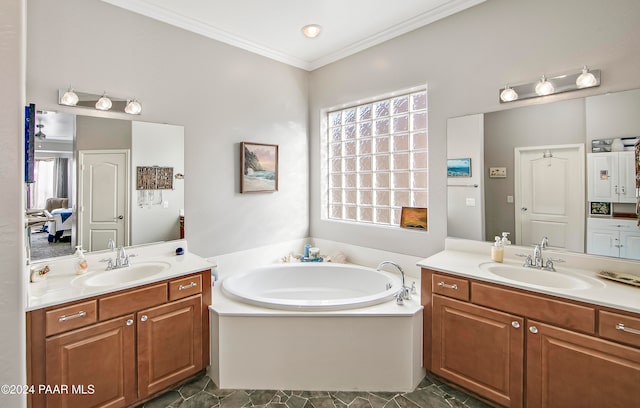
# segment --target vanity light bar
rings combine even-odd
[[[597,69],[592,71],[585,66],[578,72],[550,77],[543,75],[536,81],[518,85],[507,85],[499,90],[499,99],[500,103],[505,103],[544,96],[551,95],[599,86],[600,85],[601,71]]]
[[[58,102],[61,105],[79,107],[97,110],[106,111],[122,112],[133,115],[139,115],[142,110],[142,104],[135,98],[131,98],[125,99],[111,96],[106,93],[99,94],[95,94],[77,91],[70,87],[66,89],[59,89]]]

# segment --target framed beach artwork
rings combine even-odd
[[[402,207],[401,214],[401,220],[400,225],[402,228],[406,228],[423,230],[427,230],[427,208],[417,207]]]
[[[459,159],[447,159],[447,177],[471,177],[471,158],[463,158]]]
[[[274,192],[278,190],[278,145],[242,142],[240,143],[241,162],[241,179],[240,193],[265,192]]]

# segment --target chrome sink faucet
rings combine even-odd
[[[108,258],[100,260],[100,262],[107,262],[106,270],[110,270],[122,268],[129,266],[129,257],[126,252],[124,246],[120,247],[116,247],[115,243],[113,239],[108,239],[108,247],[111,252],[116,252],[115,259]]]
[[[541,240],[540,244],[536,244],[534,248],[533,257],[530,255],[527,256],[523,266],[525,267],[532,268],[540,269],[550,271],[556,271],[554,266],[554,262],[565,262],[560,259],[556,259],[548,258],[545,263],[543,256],[543,249],[548,248],[548,239],[545,235]]]
[[[405,300],[411,299],[411,293],[415,291],[415,284],[410,288],[405,285],[405,275],[403,270],[396,262],[390,261],[383,261],[377,266],[377,271],[381,271],[382,268],[386,265],[390,265],[396,268],[400,272],[401,276],[401,281],[402,285],[401,289],[396,296],[396,300],[397,304],[403,304]]]

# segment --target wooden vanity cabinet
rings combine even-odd
[[[516,407],[623,407],[638,406],[636,390],[640,381],[640,315],[625,312],[460,277],[422,268],[422,302],[424,306],[424,368],[501,406]]]
[[[209,328],[208,307],[211,302],[211,272],[207,270],[202,272],[70,303],[27,312],[27,370],[28,384],[33,384],[36,392],[28,396],[28,407],[107,407],[111,408],[131,406],[169,388],[204,369],[209,363]],[[37,391],[47,386],[51,387],[50,392]]]
[[[433,331],[432,372],[503,405],[515,407],[522,406],[524,334],[524,318],[434,294],[433,301],[432,329]]]

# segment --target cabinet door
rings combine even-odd
[[[636,232],[629,232],[622,231],[620,234],[620,258],[626,258],[631,259],[640,260],[640,231]]]
[[[609,256],[618,257],[620,253],[620,232],[603,229],[595,229],[587,228],[587,252],[588,254]]]
[[[618,201],[617,193],[618,187],[618,158],[617,153],[590,153],[587,155],[588,177],[588,201],[597,201],[614,202]]]
[[[524,322],[522,318],[471,304],[439,296],[433,294],[432,368],[434,373],[452,381],[504,406],[521,407],[523,403],[523,384]]]
[[[47,407],[107,407],[111,408],[128,406],[136,400],[135,362],[135,341],[134,316],[130,315],[47,338],[46,343],[46,384],[51,387],[60,386],[57,392],[54,387],[46,397]]]
[[[194,374],[203,369],[202,348],[202,295],[197,295],[187,298],[138,312],[137,316],[138,350],[138,386],[139,398],[144,398],[162,390],[171,385]]]
[[[533,321],[528,321],[527,346],[527,407],[595,407],[622,408],[638,406],[637,391],[640,381],[640,350]]]
[[[619,202],[630,203],[636,203],[636,194],[635,159],[635,155],[633,151],[627,151],[623,152],[619,152],[618,161],[619,159],[618,168],[619,169],[618,184]]]

